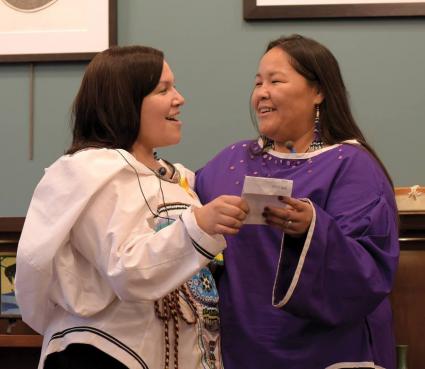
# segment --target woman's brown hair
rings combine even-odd
[[[141,122],[140,117],[141,106],[144,98],[157,86],[162,72],[164,56],[162,52],[154,48],[141,46],[132,46],[120,47],[116,46],[97,54],[89,64],[86,70],[79,90],[74,102],[72,111],[73,141],[66,154],[72,154],[79,150],[91,147],[102,148],[120,148],[129,151],[138,137]]]

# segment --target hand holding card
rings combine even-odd
[[[283,207],[284,205],[278,200],[278,196],[291,196],[292,192],[293,182],[292,180],[279,179],[275,178],[259,177],[245,176],[245,179],[242,191],[242,196],[248,203],[250,211],[244,222],[246,224],[266,224],[262,214],[264,210],[265,206],[270,206]]]

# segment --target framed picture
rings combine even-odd
[[[289,19],[300,18],[318,18],[383,17],[425,16],[425,2],[417,0],[409,0],[405,1],[395,0],[243,0],[243,11],[245,20]]]
[[[117,43],[117,0],[0,0],[0,62],[4,63],[17,62],[73,61],[89,60],[97,53]]]
[[[0,252],[0,318],[20,317],[19,307],[18,307],[15,294],[14,282],[16,270],[16,254],[9,252]]]

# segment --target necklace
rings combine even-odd
[[[129,161],[123,154],[122,152],[117,149],[114,149],[124,160],[130,167],[134,172],[136,176],[139,188],[145,202],[150,212],[154,217],[155,218],[159,218],[167,220],[169,225],[172,220],[169,216],[167,209],[166,212],[167,216],[165,217],[161,216],[158,212],[155,213],[152,209],[147,199],[143,190],[141,182],[137,170]],[[162,199],[163,204],[165,205],[165,199],[161,183],[162,179],[159,173],[158,174],[153,170],[149,168],[157,177],[159,182],[159,188],[161,193]],[[162,160],[168,165],[172,165],[170,166],[175,167],[172,164],[167,162],[168,161]],[[173,178],[173,183],[177,183],[179,181],[174,179]],[[176,169],[175,172],[179,173]],[[180,173],[178,176],[179,176],[180,179]],[[172,177],[171,179],[168,181],[171,181]],[[173,175],[174,177],[174,172]]]
[[[325,146],[323,141],[320,139],[316,139],[314,140],[313,140],[305,152],[313,152],[317,150],[321,149]]]
[[[324,142],[320,139],[314,139],[307,148],[304,152],[305,153],[313,152],[318,150],[324,148],[325,146]],[[296,153],[292,141],[286,141],[285,143],[285,147],[292,153]],[[269,146],[272,150],[276,150],[274,140]]]
[[[180,172],[177,169],[173,164],[164,159],[157,159],[162,161],[168,167],[168,171],[166,167],[162,166],[159,169],[155,170],[148,168],[153,172],[154,172],[157,177],[168,182],[175,183],[179,183],[181,178]]]

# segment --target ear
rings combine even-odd
[[[314,104],[316,105],[320,105],[323,101],[325,98],[319,85],[317,85],[315,89],[316,91],[316,95],[314,99]]]

